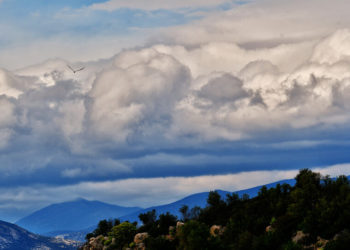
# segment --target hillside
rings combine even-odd
[[[97,225],[100,219],[111,218],[116,218],[134,212],[138,211],[142,208],[136,207],[124,207],[105,203],[98,201],[90,201],[82,199],[75,199],[77,200],[54,204],[39,210],[17,221],[16,224],[32,232],[45,235],[48,233],[56,231],[73,231],[86,230],[84,229]]]
[[[0,221],[0,249],[13,250],[23,250],[40,249],[55,250],[62,249],[66,249],[70,250],[77,249],[78,245],[77,243],[69,241],[65,241],[58,239],[40,236],[29,232],[26,230],[16,225],[2,221]]]

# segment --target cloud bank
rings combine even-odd
[[[305,137],[302,141],[343,140],[342,136],[324,139],[324,133],[336,133],[348,126],[349,120],[350,61],[349,56],[350,31],[340,30],[315,43],[282,44],[275,47],[250,50],[241,47],[234,43],[209,43],[192,49],[184,46],[157,45],[137,50],[127,50],[108,60],[86,64],[86,70],[78,74],[71,74],[64,60],[54,60],[14,72],[1,70],[2,116],[0,122],[3,156],[8,149],[12,153],[29,148],[32,155],[28,160],[35,160],[31,168],[23,167],[23,171],[32,171],[43,166],[36,166],[36,162],[44,150],[48,164],[61,165],[69,153],[73,162],[83,165],[86,157],[92,158],[98,165],[101,160],[106,158],[117,164],[109,170],[119,173],[119,166],[126,173],[132,174],[136,170],[124,162],[131,158],[162,152],[200,147],[203,142],[211,145],[222,142],[232,143],[245,142],[263,144],[269,140],[274,143],[286,141],[299,141],[294,136],[301,132]],[[72,176],[85,168],[80,167],[76,170],[62,171],[63,177]],[[17,173],[4,163],[3,168],[11,175]],[[279,133],[288,133],[282,140]],[[96,172],[103,171],[93,166]]]

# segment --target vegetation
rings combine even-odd
[[[186,250],[198,249],[205,250],[218,250],[222,249],[245,250],[254,249],[258,250],[269,249],[294,250],[301,249],[322,249],[326,250],[341,249],[350,249],[350,183],[344,175],[332,180],[328,175],[324,177],[307,169],[302,169],[296,177],[296,182],[295,186],[284,184],[269,189],[262,187],[258,195],[252,199],[245,195],[241,197],[234,193],[223,198],[216,192],[210,192],[207,201],[207,206],[202,209],[197,207],[190,209],[186,206],[179,209],[182,215],[181,222],[174,216],[168,213],[157,216],[155,210],[138,215],[143,224],[138,228],[134,225],[127,222],[111,227],[102,221],[93,234],[93,238],[98,234],[108,236],[109,242],[114,238],[114,245],[108,243],[111,249],[124,249],[128,247],[132,249],[137,249],[144,247],[151,250],[175,249]],[[133,240],[136,233],[147,233],[142,243]],[[126,228],[120,226],[125,223]],[[105,232],[107,227],[110,232]]]

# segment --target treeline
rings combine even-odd
[[[346,176],[341,176],[333,180],[328,176],[323,177],[318,173],[303,168],[296,177],[296,183],[293,187],[285,183],[269,189],[262,187],[257,196],[251,199],[247,194],[240,197],[235,193],[222,197],[216,192],[210,192],[207,201],[207,206],[203,209],[196,207],[190,209],[185,206],[180,209],[183,218],[178,218],[168,213],[157,216],[154,210],[144,214],[138,215],[143,224],[138,228],[136,223],[102,220],[95,231],[87,236],[87,242],[82,249],[92,249],[92,245],[97,249],[131,249],[170,250],[174,249],[195,250],[223,250],[232,249],[236,250],[263,249],[269,250],[274,249],[292,250],[303,249],[346,250],[350,249],[350,183]]]

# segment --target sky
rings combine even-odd
[[[305,1],[270,0],[232,1],[220,0],[155,1],[133,0],[31,0],[0,0],[0,112],[0,220],[14,221],[44,206],[81,197],[120,205],[144,207],[168,203],[193,193],[219,189],[233,191],[294,177],[300,168],[310,168],[326,175],[350,175],[350,137],[348,130],[350,123],[350,18],[347,12],[350,6],[347,0],[313,0]],[[74,74],[67,66],[85,69]]]

